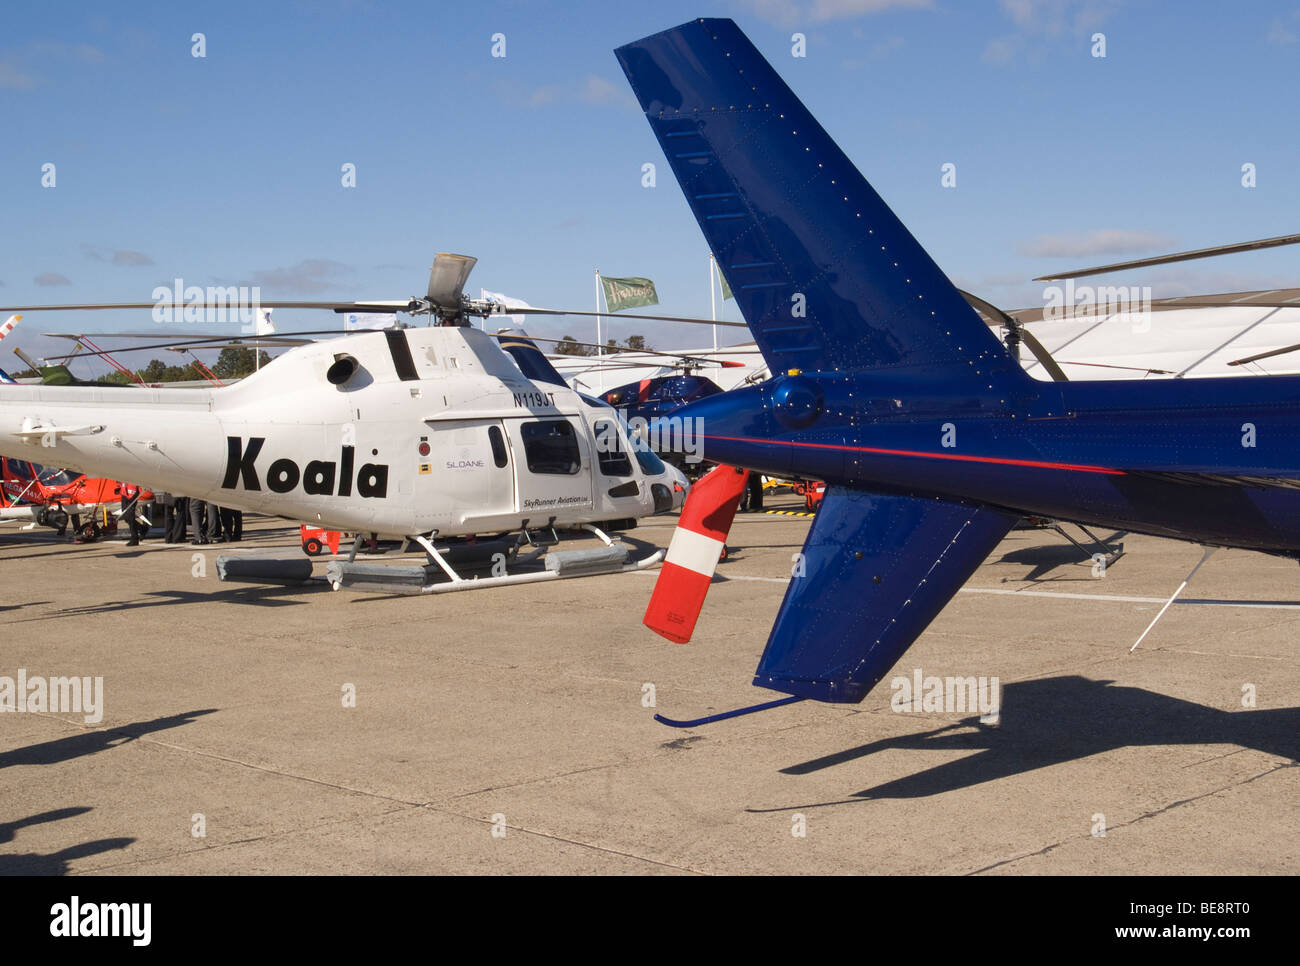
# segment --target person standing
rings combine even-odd
[[[220,520],[225,542],[236,542],[242,539],[242,511],[222,506],[220,510]]]
[[[189,498],[185,496],[176,496],[176,521],[173,536],[173,543],[184,543],[187,538],[187,531],[189,520]]]
[[[211,543],[223,542],[222,529],[223,517],[226,511],[216,504],[209,502],[207,506],[207,522],[204,542]]]
[[[176,514],[176,497],[171,492],[156,492],[155,497],[155,506],[160,504],[163,508],[163,543],[172,543],[171,536],[174,527]]]
[[[205,534],[204,523],[204,516],[207,505],[205,501],[197,498],[189,498],[189,505],[190,521],[193,537],[190,541],[192,545],[205,544],[209,542]]]
[[[165,508],[164,527],[164,543],[184,543],[186,536],[186,529],[188,514],[188,498],[170,493],[160,495]]]
[[[137,506],[142,489],[137,485],[124,482],[121,487],[121,510],[120,521],[129,527],[129,537],[126,546],[138,546],[142,536],[148,531],[148,526],[137,519]]]

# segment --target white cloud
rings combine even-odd
[[[638,102],[626,88],[615,84],[595,74],[588,74],[583,80],[544,85],[532,89],[521,95],[509,88],[502,88],[502,96],[508,103],[534,108],[546,107],[551,105],[580,103],[601,105],[608,104],[635,108]]]
[[[44,287],[67,286],[72,284],[70,280],[62,274],[56,273],[44,273],[34,277],[33,281],[37,286]]]
[[[1014,60],[1020,39],[1013,35],[990,40],[981,55],[981,60],[986,63],[998,65],[1005,65],[1010,63]]]
[[[46,66],[59,61],[75,60],[88,64],[100,64],[106,59],[102,50],[89,44],[36,43],[27,45],[22,51],[0,56],[0,89],[26,90],[36,87],[46,79],[31,72],[27,65],[29,61],[36,60]]]
[[[1277,18],[1271,23],[1267,37],[1268,43],[1276,45],[1289,45],[1297,42],[1297,36],[1285,24],[1281,18]]]
[[[1016,32],[994,38],[988,42],[981,55],[982,62],[1002,66],[1011,64],[1023,54],[1035,62],[1043,56],[1042,48],[1049,40],[1064,37],[1088,37],[1120,7],[1120,0],[999,0],[1002,13],[1012,22]]]
[[[747,14],[783,28],[787,28],[809,23],[824,23],[832,21],[858,18],[884,12],[893,9],[929,9],[934,7],[933,0],[810,0],[803,2],[796,0],[733,0],[733,6],[740,8]]]
[[[1177,239],[1150,231],[1110,229],[1073,234],[1040,235],[1030,241],[1018,243],[1016,247],[1019,254],[1034,257],[1064,257],[1077,258],[1094,256],[1127,255],[1170,251],[1177,245]]]
[[[8,89],[19,90],[30,89],[36,86],[36,77],[23,69],[20,65],[17,58],[11,56],[0,59],[0,89]]]
[[[855,18],[883,12],[892,9],[928,9],[933,7],[932,0],[812,0],[809,15],[814,22],[826,22],[834,20]]]
[[[616,85],[605,79],[593,74],[588,74],[578,95],[578,99],[586,103],[599,104],[608,103],[636,107],[637,103],[634,96],[629,92],[625,86]]]
[[[74,59],[86,63],[101,63],[106,59],[102,50],[88,44],[38,43],[33,45],[31,49],[37,54],[43,57],[57,57]]]
[[[100,262],[110,262],[115,265],[122,266],[146,266],[153,265],[154,261],[149,255],[133,250],[112,250],[99,246],[83,244],[82,249],[84,255],[92,260]]]
[[[251,274],[253,283],[265,289],[272,295],[282,292],[304,293],[308,294],[319,293],[335,287],[343,277],[352,275],[352,269],[347,265],[328,259],[306,259],[292,266],[256,271]]]

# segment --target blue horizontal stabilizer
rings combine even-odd
[[[994,510],[927,498],[880,495],[834,485],[827,488],[753,681],[759,686],[828,702],[858,702],[881,680],[1010,529],[1017,518]]]

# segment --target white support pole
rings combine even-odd
[[[1129,654],[1134,651],[1150,632],[1168,609],[1188,585],[1197,572],[1213,554],[1217,547],[1208,547],[1204,551],[1201,559],[1191,571],[1175,592],[1167,601],[1131,648]]]
[[[716,302],[716,292],[714,276],[715,274],[715,258],[711,251],[709,256],[710,276],[710,288],[711,318],[715,323],[717,319]],[[712,326],[713,340],[713,348],[715,352],[718,350],[718,326]]]
[[[595,307],[596,317],[597,370],[598,380],[598,394],[603,392],[603,369],[600,364],[603,353],[603,346],[601,322],[601,286],[599,269],[595,273],[595,295],[596,303]]]

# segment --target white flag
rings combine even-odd
[[[482,288],[480,298],[485,301],[501,304],[504,308],[531,308],[532,306],[528,303],[501,293],[491,292]],[[512,314],[504,317],[509,317],[514,325],[521,326],[525,324],[526,320],[525,316],[521,314]]]
[[[258,336],[270,336],[275,334],[275,326],[271,317],[273,309],[259,309],[256,323],[255,334]]]
[[[385,329],[395,326],[397,319],[396,313],[347,313],[344,317],[344,329],[348,331],[356,330]]]

